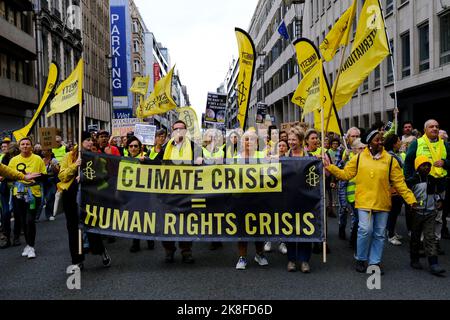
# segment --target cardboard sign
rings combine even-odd
[[[156,130],[156,126],[150,125],[140,124],[136,124],[134,129],[134,133],[136,137],[140,140],[143,145],[154,145],[155,143]]]
[[[126,119],[113,119],[112,122],[112,136],[114,137],[118,137],[127,136],[128,132],[133,132],[135,124],[139,123],[142,121],[140,119],[136,118],[130,118]]]
[[[43,150],[50,150],[53,148],[58,148],[59,146],[56,141],[56,137],[58,134],[58,129],[56,128],[40,128],[39,131],[39,140]]]

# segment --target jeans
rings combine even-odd
[[[358,209],[359,223],[358,227],[357,250],[356,258],[360,261],[368,261],[369,265],[378,264],[381,262],[384,246],[385,237],[387,236],[385,234],[389,212],[370,211]]]
[[[55,195],[57,190],[56,185],[55,183],[49,182],[49,183],[45,185],[44,189],[45,193],[45,204],[46,202],[45,209],[45,214],[47,219],[49,219],[53,215],[55,200]]]
[[[14,238],[19,240],[22,227],[25,235],[26,244],[32,247],[36,246],[35,245],[36,231],[36,222],[35,222],[38,209],[41,203],[41,199],[36,197],[35,199],[36,203],[34,209],[30,209],[30,204],[25,202],[25,200],[13,197],[13,207],[15,220],[14,223]]]

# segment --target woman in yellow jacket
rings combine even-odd
[[[79,208],[77,202],[77,196],[80,176],[79,178],[78,170],[82,163],[81,159],[78,155],[78,147],[75,147],[74,150],[66,154],[62,160],[58,177],[60,181],[58,184],[58,190],[62,191],[63,208],[66,217],[66,221],[69,239],[69,245],[72,261],[71,271],[76,267],[83,269],[84,254],[80,255],[78,250],[79,244]],[[103,243],[100,235],[91,233],[88,233],[90,251],[94,254],[102,256],[102,262],[104,267],[109,267],[111,263],[111,259]],[[82,151],[87,152],[91,151],[93,143],[90,133],[82,132]]]
[[[383,149],[383,135],[377,130],[373,130],[367,135],[366,140],[368,147],[359,155],[352,158],[342,170],[325,160],[324,164],[328,171],[339,179],[347,181],[356,177],[355,207],[358,211],[359,219],[356,260],[356,270],[362,273],[366,272],[367,266],[377,265],[381,268],[381,262],[385,239],[386,228],[389,212],[391,209],[391,196],[390,192],[392,184],[400,195],[403,197],[408,205],[416,205],[416,200],[412,192],[407,188],[402,171],[397,161]]]

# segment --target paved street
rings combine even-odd
[[[238,271],[234,269],[237,258],[237,249],[235,243],[226,243],[223,249],[213,252],[209,251],[207,243],[194,243],[194,255],[197,262],[193,265],[181,264],[180,254],[176,255],[176,263],[172,265],[165,265],[163,248],[158,242],[154,251],[143,250],[135,255],[128,252],[131,240],[119,239],[116,243],[107,245],[112,259],[112,268],[104,269],[98,256],[88,256],[82,273],[81,290],[68,290],[66,286],[67,276],[64,271],[70,262],[64,216],[58,216],[56,222],[39,222],[38,227],[36,250],[38,257],[30,261],[20,256],[23,246],[0,251],[0,300],[13,299],[149,299],[215,300],[228,299],[234,300],[247,299],[279,300],[306,299],[450,299],[450,278],[437,278],[424,271],[414,271],[408,265],[408,246],[394,247],[388,244],[384,258],[386,275],[382,277],[382,290],[368,290],[366,286],[367,276],[354,272],[352,254],[346,243],[337,238],[337,219],[330,219],[330,240],[332,252],[328,257],[328,264],[323,264],[319,256],[314,254],[311,265],[313,270],[312,274],[290,273],[286,272],[286,257],[277,252],[268,253],[270,267],[262,268],[252,261],[246,271]],[[442,265],[450,271],[449,255],[441,257]],[[444,239],[443,247],[450,255],[450,241]],[[401,234],[405,234],[402,215],[399,230]],[[253,258],[254,246],[249,245],[249,251]]]

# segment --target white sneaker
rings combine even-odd
[[[262,254],[260,255],[256,254],[254,260],[261,266],[267,266],[269,264],[267,258],[263,255]]]
[[[28,259],[32,259],[36,258],[36,256],[35,249],[32,247],[30,247],[28,253]]]
[[[395,237],[389,238],[389,243],[393,244],[391,245],[399,246],[403,244],[394,236]]]
[[[49,219],[49,221],[55,221],[55,217],[53,216],[52,215]]]
[[[281,242],[279,246],[279,250],[281,254],[282,253],[283,255],[287,254],[287,248],[285,243]]]
[[[395,236],[398,240],[402,240],[403,238],[404,237],[400,235],[396,233],[395,232]]]
[[[264,251],[267,252],[271,252],[271,242],[266,242],[264,246]]]
[[[241,256],[238,261],[236,265],[236,269],[239,270],[245,270],[246,268],[247,262],[246,258],[245,258]]]
[[[31,247],[28,245],[24,248],[24,249],[22,253],[22,257],[27,257],[29,253],[29,251]]]

